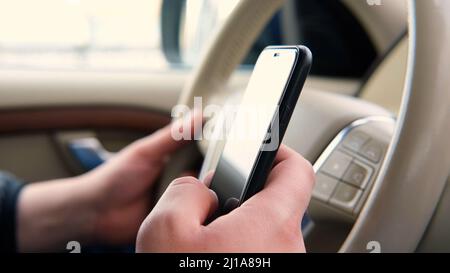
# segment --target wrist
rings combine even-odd
[[[78,212],[76,216],[73,217],[72,223],[79,226],[79,230],[74,234],[79,237],[81,241],[79,242],[86,245],[89,244],[97,243],[97,223],[99,218],[101,207],[101,199],[98,193],[95,189],[95,184],[85,175],[69,179],[68,184],[70,183],[71,190],[73,195],[68,203],[68,207],[72,208]]]
[[[92,243],[102,244],[106,241],[103,239],[102,232],[105,228],[103,221],[104,216],[108,210],[108,199],[105,193],[107,189],[104,188],[101,182],[103,178],[96,177],[93,173],[89,173],[76,178],[80,181],[78,181],[81,185],[78,191],[77,195],[83,199],[83,211],[86,216],[85,225],[83,229],[83,232],[86,244],[94,244]]]
[[[66,246],[69,241],[78,241],[82,244],[88,244],[93,242],[96,213],[95,199],[90,191],[89,184],[80,177],[74,178],[64,179],[47,182],[31,184],[24,188],[18,200],[17,233],[19,250],[27,252],[34,251],[64,251]]]

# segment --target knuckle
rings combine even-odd
[[[200,183],[200,181],[194,177],[190,176],[186,177],[184,177],[178,178],[172,181],[171,185],[172,187],[183,186],[199,186],[203,183]]]

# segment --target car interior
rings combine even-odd
[[[28,183],[79,175],[93,169],[130,143],[170,123],[172,108],[178,104],[194,105],[194,97],[203,97],[203,103],[227,104],[238,103],[244,91],[259,53],[268,45],[307,45],[313,54],[313,65],[284,138],[284,143],[312,162],[316,175],[316,185],[302,228],[307,252],[372,252],[373,242],[378,242],[382,252],[450,252],[450,152],[445,149],[450,138],[450,78],[447,74],[450,69],[450,1],[386,0],[140,0],[136,2],[91,0],[43,0],[32,3],[22,0],[0,1],[0,169],[14,174]],[[200,167],[210,142],[202,140],[187,147],[172,157],[159,182],[160,195],[181,170]]]

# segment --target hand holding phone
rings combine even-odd
[[[156,205],[141,226],[137,238],[137,252],[259,252],[306,252],[301,231],[299,224],[308,206],[314,183],[314,174],[311,164],[290,148],[282,145],[278,153],[264,189],[247,201],[233,212],[218,218],[207,224],[207,220],[218,207],[218,202],[216,194],[194,177],[182,177],[172,182]]]
[[[201,172],[200,178],[211,175],[211,189],[215,191],[219,199],[219,208],[218,215],[223,214],[240,205],[263,188],[277,152],[302,89],[311,65],[312,59],[311,52],[306,47],[300,46],[267,47],[259,57],[231,128],[229,132],[222,152],[216,166],[204,165]],[[243,130],[247,130],[247,134],[242,134]]]

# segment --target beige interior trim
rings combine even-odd
[[[391,44],[407,26],[407,0],[381,0],[381,5],[369,5],[368,2],[373,0],[342,0],[347,6],[357,17],[368,33],[375,45],[375,46],[379,53],[382,53],[389,48]]]
[[[169,74],[163,73],[116,73],[85,71],[32,71],[0,70],[0,105],[0,109],[49,106],[108,105],[125,105],[143,107],[163,111],[170,110],[176,102],[184,83],[185,75],[181,73],[173,73]]]
[[[61,158],[57,151],[53,140],[51,136],[45,133],[36,132],[28,134],[14,134],[0,135],[0,150],[2,154],[0,158],[0,169],[11,173],[26,182],[41,181],[52,179],[68,177],[74,175],[68,169],[64,162]]]
[[[15,70],[0,69],[0,109],[79,106],[122,106],[144,108],[169,113],[178,100],[182,89],[191,71],[186,69],[174,69],[167,72],[128,72],[72,71]],[[304,87],[344,94],[353,94],[359,86],[359,81],[350,79],[330,79],[322,77],[310,77]],[[244,90],[251,74],[251,70],[241,70],[234,73],[227,87],[231,90]]]
[[[321,77],[310,75],[305,82],[304,89],[308,89],[325,91],[339,94],[344,95],[353,96],[359,90],[361,83],[359,79],[332,78],[326,77]]]
[[[442,195],[439,205],[436,210],[424,236],[417,250],[418,252],[427,253],[434,253],[438,252],[443,253],[450,253],[450,219],[449,215],[450,207],[450,176],[447,181],[444,193]]]
[[[377,68],[363,87],[360,98],[374,103],[384,107],[393,113],[397,115],[401,104],[403,89],[405,79],[408,55],[408,39],[406,36],[387,56]]]

